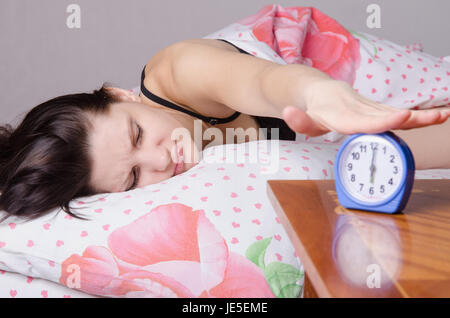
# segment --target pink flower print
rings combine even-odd
[[[71,279],[78,279],[74,275],[74,271],[79,271],[80,289],[87,293],[98,295],[109,295],[108,287],[111,282],[119,273],[119,268],[111,252],[106,248],[99,246],[89,246],[81,256],[74,254],[64,261],[61,267],[61,275],[59,282],[70,287],[75,286],[76,282]]]
[[[253,33],[258,40],[264,42],[269,46],[289,64],[304,64],[318,69],[328,74],[334,79],[346,81],[353,86],[356,75],[356,71],[359,67],[361,59],[359,49],[359,41],[339,23],[314,7],[292,7],[284,8],[279,5],[267,5],[256,14],[240,20],[238,23],[251,27]]]
[[[261,269],[256,266],[246,258],[238,254],[230,253],[227,264],[226,274],[222,282],[213,288],[207,293],[202,293],[201,297],[233,298],[244,298],[249,297],[265,298],[274,297],[274,296],[266,282]]]
[[[129,297],[217,297],[268,297],[273,295],[265,279],[264,274],[256,265],[246,258],[230,252],[224,239],[205,215],[203,210],[194,211],[189,207],[182,204],[174,203],[156,207],[150,212],[131,223],[115,230],[108,237],[108,249],[101,247],[89,247],[82,256],[73,255],[64,262],[60,281],[64,283],[68,275],[66,269],[71,264],[79,264],[82,276],[81,290],[99,295],[109,295]]]

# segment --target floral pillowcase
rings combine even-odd
[[[70,205],[91,220],[85,222],[57,212],[24,224],[18,219],[10,219],[0,226],[0,270],[19,273],[28,277],[43,278],[94,295],[114,297],[299,297],[302,293],[304,272],[301,261],[296,254],[290,240],[267,197],[266,180],[271,179],[332,179],[334,159],[338,147],[334,144],[318,144],[289,141],[265,141],[215,146],[204,150],[201,162],[187,171],[163,182],[124,193],[101,194],[73,200]]]

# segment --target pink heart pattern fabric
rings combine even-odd
[[[87,221],[70,218],[56,210],[48,216],[26,223],[13,218],[0,226],[0,297],[91,297],[96,295],[110,297],[295,297],[302,296],[304,272],[301,261],[296,254],[290,240],[267,197],[266,181],[270,179],[333,179],[334,158],[340,144],[334,143],[319,144],[289,141],[256,141],[237,145],[231,144],[206,148],[199,164],[186,172],[163,182],[125,193],[102,194],[73,200],[71,206],[84,208],[78,211],[91,219]],[[417,171],[416,178],[450,178],[450,169]],[[290,273],[291,280],[280,279],[286,271]],[[286,288],[284,293],[282,287],[291,284],[297,288]],[[254,152],[260,160],[251,162]],[[74,277],[78,269],[80,274],[78,282]],[[230,180],[222,179],[225,174]]]
[[[80,278],[77,290],[92,295],[111,297],[295,297],[301,296],[304,276],[303,268],[282,225],[276,221],[277,216],[267,197],[266,182],[269,178],[284,179],[320,179],[331,178],[333,174],[333,162],[338,146],[331,144],[318,146],[290,141],[265,141],[207,147],[200,163],[188,171],[163,182],[125,193],[111,193],[76,199],[71,204],[92,221],[83,221],[55,212],[46,217],[25,223],[16,218],[1,226],[0,269],[6,272],[16,272],[28,277],[41,278],[72,288],[74,268],[79,270]],[[288,270],[292,281],[275,279],[273,275]],[[55,295],[51,289],[45,289],[48,296]],[[294,288],[282,288],[293,283]],[[322,173],[325,168],[327,176]]]

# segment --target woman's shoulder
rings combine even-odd
[[[144,83],[156,89],[160,92],[167,95],[175,90],[170,83],[174,84],[169,77],[173,74],[174,68],[180,64],[176,61],[183,53],[183,51],[192,52],[191,48],[196,50],[194,52],[199,52],[198,48],[212,48],[235,52],[239,52],[236,48],[225,42],[213,39],[189,39],[173,43],[162,49],[152,56],[148,63],[145,66],[145,79]]]
[[[230,51],[239,52],[234,47],[222,41],[210,39],[192,39],[174,43],[163,49],[153,56],[150,61],[146,64],[144,84],[147,89],[154,94],[173,103],[186,107],[195,112],[210,117],[215,117],[224,118],[234,114],[235,110],[220,103],[206,99],[202,96],[192,95],[192,91],[185,87],[192,87],[192,83],[186,83],[185,79],[181,82],[179,79],[175,80],[174,73],[181,73],[180,69],[174,71],[174,68],[180,68],[186,66],[186,63],[178,63],[174,59],[180,58],[184,49],[192,55],[194,50],[196,53],[203,52],[197,48],[205,47],[205,55],[212,54],[208,48],[212,47]],[[202,82],[195,80],[197,73],[191,73],[190,82]],[[147,101],[153,105],[153,102]]]
[[[189,49],[189,47],[194,46],[198,47],[199,46],[212,47],[235,52],[239,52],[236,48],[229,44],[225,42],[214,39],[189,39],[173,43],[159,51],[153,56],[147,64],[147,67],[158,68],[170,64],[171,60],[174,56],[174,52],[185,49]]]

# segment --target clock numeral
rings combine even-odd
[[[366,145],[360,145],[361,153],[363,152],[367,152],[366,149]]]
[[[348,171],[351,171],[353,167],[352,163],[350,163],[346,166],[348,167]]]
[[[394,166],[394,171],[393,172],[394,174],[398,174],[398,167],[396,166]]]
[[[372,187],[370,187],[369,192],[369,194],[373,195],[374,193],[374,188]]]
[[[355,160],[359,160],[360,158],[360,154],[357,152],[353,152],[352,155],[353,158],[351,159]]]
[[[388,182],[388,184],[393,185],[393,178],[390,178]]]
[[[351,177],[351,182],[355,182],[355,174],[352,174]]]
[[[371,143],[371,149],[374,151],[378,149],[378,143]]]
[[[389,161],[392,163],[396,163],[394,162],[395,156],[394,155],[390,155],[391,160]]]
[[[382,185],[380,187],[380,193],[384,193],[385,191],[385,187],[386,186]]]
[[[383,148],[384,154],[386,154],[387,147],[385,145]]]
[[[360,191],[362,191],[364,184],[360,183],[360,188],[361,186]]]

